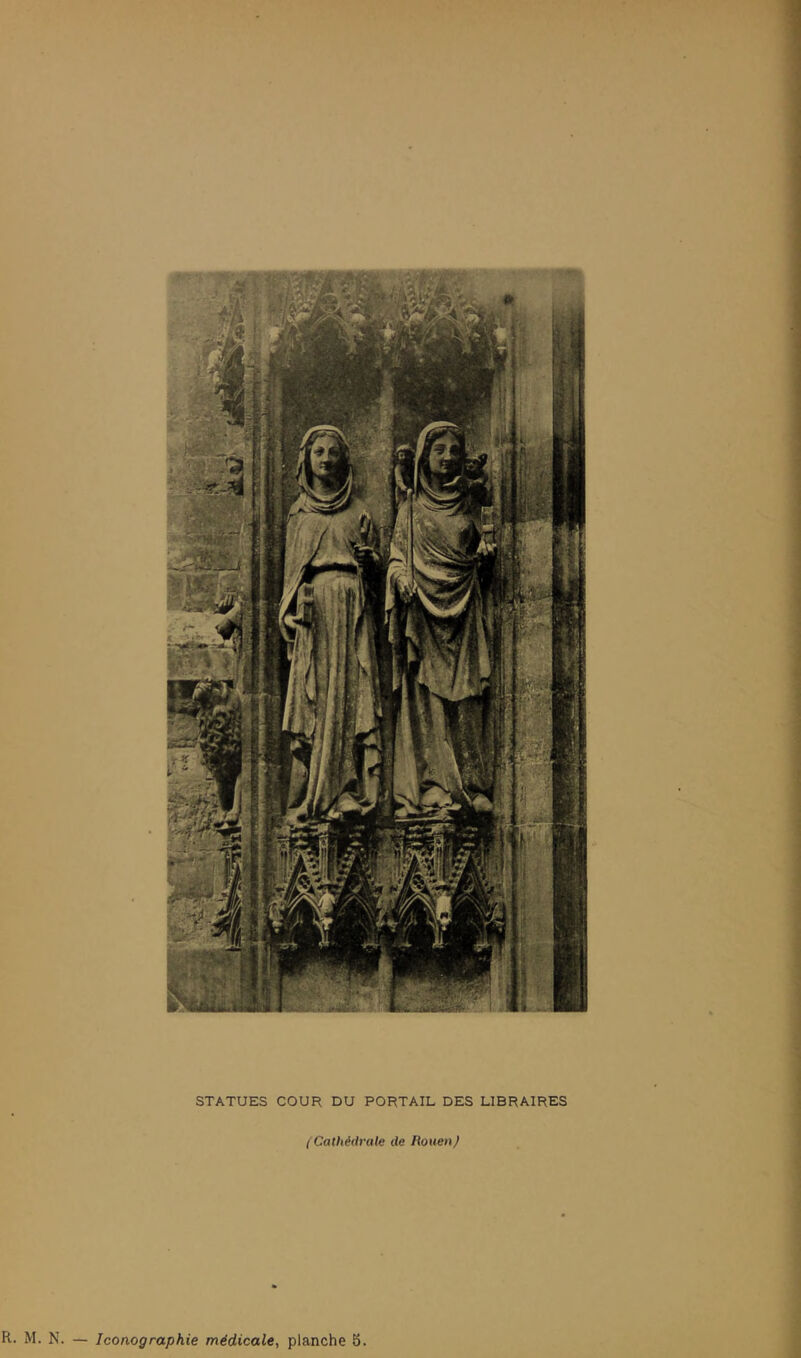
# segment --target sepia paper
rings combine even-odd
[[[386,8],[95,4],[9,3],[3,15],[3,428],[7,467],[1,546],[10,615],[3,662],[7,780],[5,981],[3,1343],[103,1350],[179,1347],[367,1350],[374,1357],[456,1356],[771,1358],[794,1352],[790,1210],[790,708],[792,473],[787,69],[793,38],[779,4],[566,4]],[[588,1012],[566,1014],[169,1014],[165,1012],[165,539],[166,277],[177,271],[329,268],[580,268],[586,300]],[[317,1136],[386,1144],[314,1146]]]

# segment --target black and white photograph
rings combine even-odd
[[[584,649],[584,279],[579,269],[177,272],[168,279],[168,1008],[173,1011],[459,1012],[584,1010],[587,1006]]]
[[[5,1237],[0,1358],[48,1354],[329,1353],[365,1358],[799,1358],[798,973],[801,404],[798,393],[801,16],[784,0],[713,4],[612,0],[208,4],[203,0],[6,0],[1,51],[5,338],[0,425],[8,469],[0,504],[4,590],[3,1101],[0,1129]]]

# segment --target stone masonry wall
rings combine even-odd
[[[203,765],[196,745],[197,731],[191,700],[196,682],[207,675],[232,679],[234,654],[214,630],[214,604],[225,592],[237,589],[242,499],[233,495],[227,484],[226,455],[241,446],[242,430],[228,423],[207,373],[207,356],[212,347],[231,278],[221,274],[173,275],[169,280],[168,391],[168,765],[169,883],[168,937],[172,945],[219,949],[225,944],[212,938],[209,927],[223,887],[219,837],[212,826],[219,813],[214,781]]]

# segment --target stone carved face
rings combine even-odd
[[[463,468],[464,456],[460,439],[451,431],[445,431],[435,437],[428,451],[428,463],[430,476],[435,482],[448,482],[459,476]]]
[[[234,495],[242,495],[244,478],[243,469],[243,463],[240,458],[232,457],[227,458],[227,484]]]
[[[328,490],[336,488],[344,481],[347,468],[347,459],[345,451],[338,437],[331,433],[322,433],[315,437],[308,451],[308,464],[309,474],[312,484],[318,484]]]

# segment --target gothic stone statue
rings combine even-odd
[[[379,561],[372,519],[364,504],[353,497],[349,446],[340,429],[322,424],[309,429],[302,440],[297,470],[300,494],[289,511],[286,538],[284,588],[279,610],[279,624],[291,662],[282,729],[290,735],[292,759],[287,815],[291,822],[367,815],[377,806],[382,752],[379,724],[381,714],[373,616],[368,597]]]
[[[491,813],[491,765],[486,738],[486,700],[492,676],[483,587],[492,565],[494,545],[480,530],[480,510],[469,493],[463,430],[448,421],[437,421],[424,428],[417,443],[411,496],[400,502],[391,548],[387,582],[386,609],[393,654],[393,685],[399,698],[395,742],[393,788],[397,819],[418,815],[456,816],[465,812]]]

